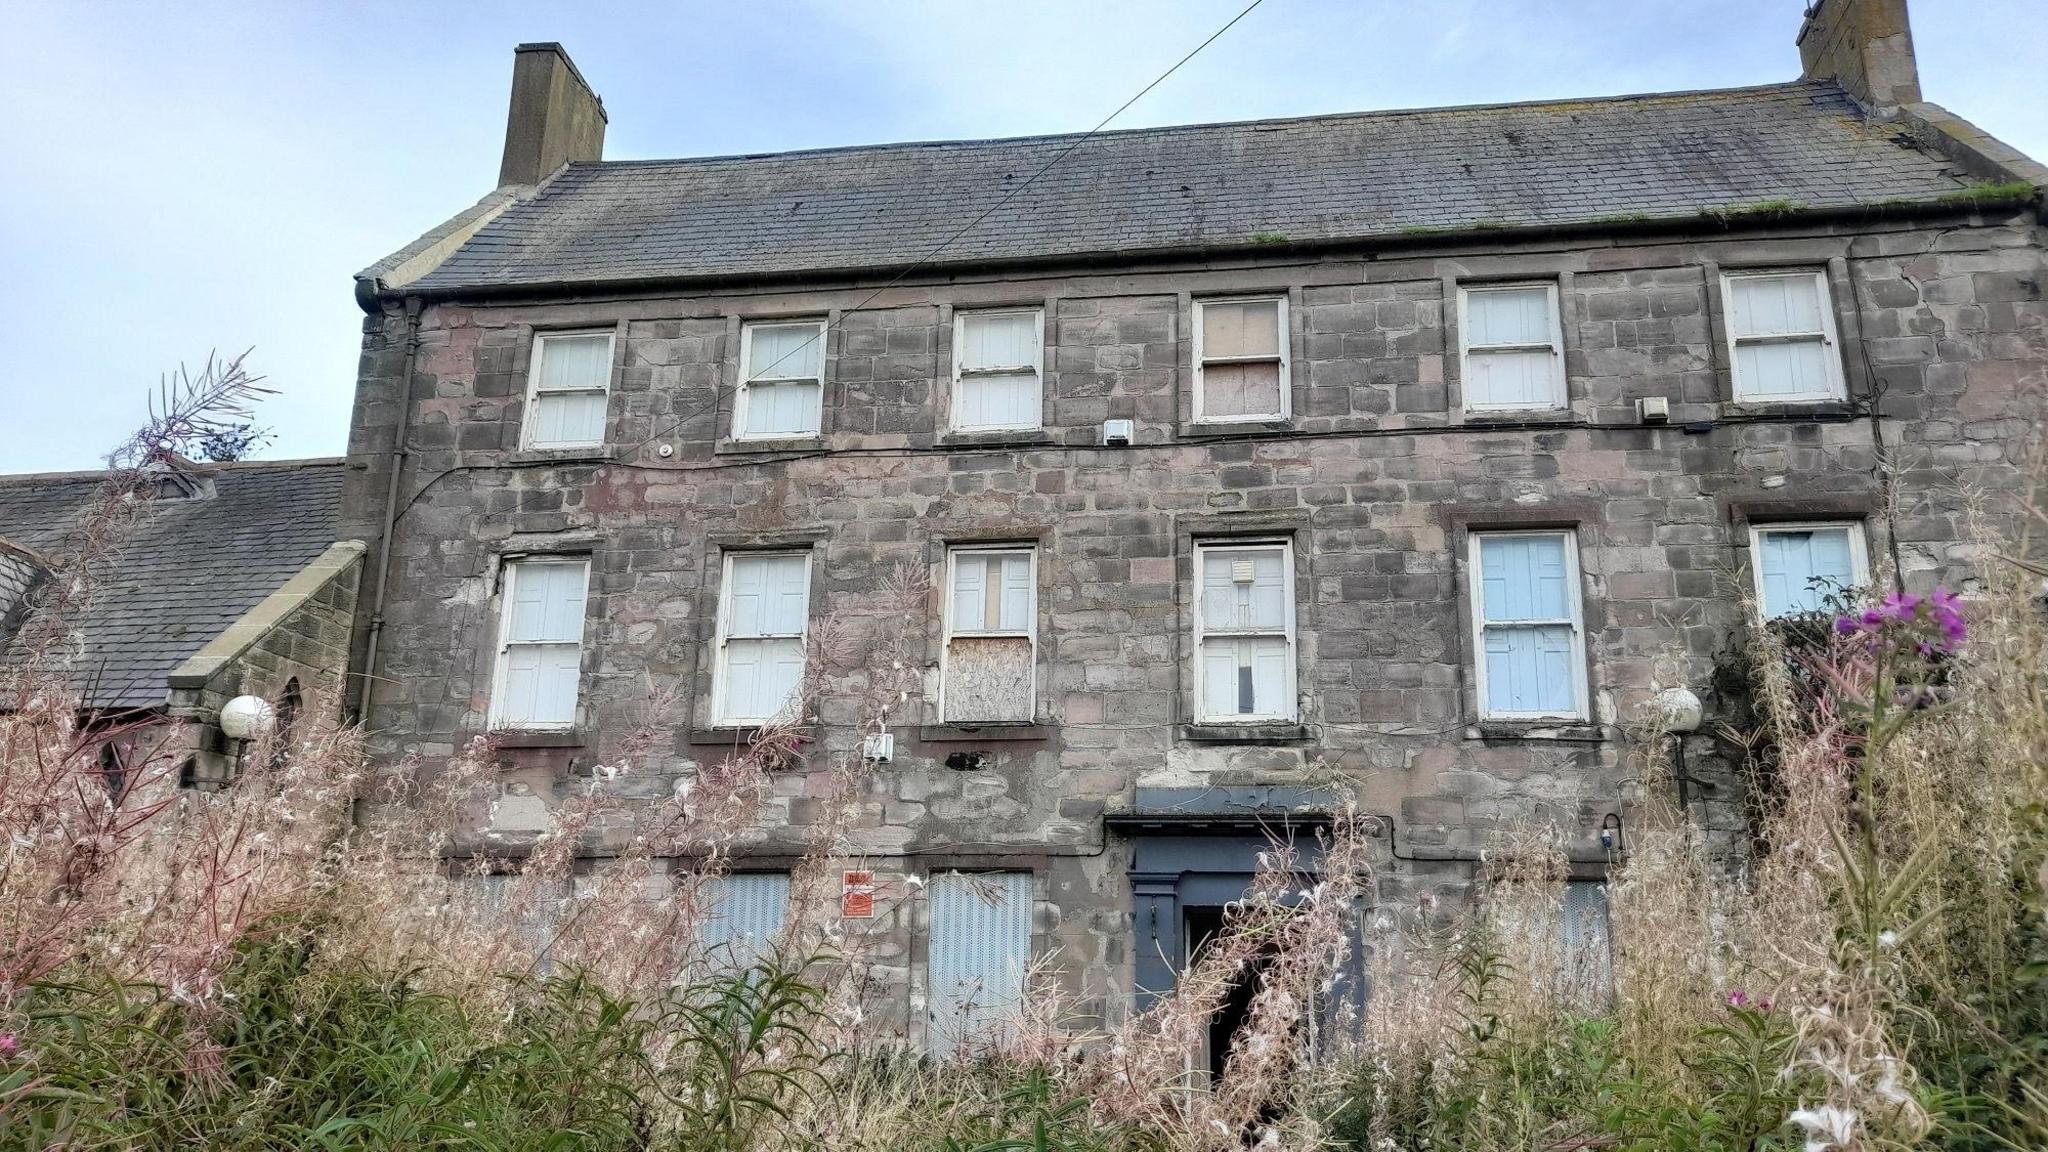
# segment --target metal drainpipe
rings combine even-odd
[[[371,604],[372,614],[367,637],[361,694],[358,709],[359,719],[368,722],[376,688],[379,647],[384,621],[383,612],[388,582],[393,533],[402,474],[406,460],[410,410],[411,384],[419,343],[419,325],[423,303],[418,296],[408,296],[404,303],[406,322],[405,350],[398,390],[399,409],[389,449],[391,463],[379,541],[376,581]]]

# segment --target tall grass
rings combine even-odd
[[[487,739],[440,765],[369,763],[353,729],[302,723],[289,748],[256,748],[246,773],[216,794],[179,790],[170,754],[147,728],[80,716],[65,676],[71,620],[126,527],[148,513],[147,450],[112,473],[37,610],[38,653],[0,687],[0,1148],[536,1148],[971,1152],[1356,1147],[1366,1150],[2048,1148],[2048,834],[2047,629],[2022,540],[1965,607],[1969,637],[1958,647],[1922,606],[1890,605],[1871,628],[1753,636],[1750,680],[1761,731],[1730,734],[1754,753],[1755,860],[1732,882],[1673,804],[1661,732],[1640,735],[1641,810],[1608,880],[1611,952],[1566,947],[1564,851],[1553,832],[1529,827],[1493,846],[1463,910],[1378,907],[1368,838],[1352,813],[1333,821],[1314,877],[1283,847],[1158,1005],[1094,1031],[1075,1028],[1052,955],[1013,1022],[943,1066],[874,1037],[865,1015],[876,985],[865,939],[837,917],[837,873],[858,858],[855,830],[874,783],[857,737],[886,727],[918,685],[891,621],[922,611],[930,591],[908,572],[865,615],[819,628],[806,684],[789,716],[658,803],[626,798],[634,776],[654,771],[678,702],[650,692],[639,731],[562,797],[539,835],[494,832],[500,769]],[[732,972],[697,944],[709,887],[755,827],[776,773],[812,772],[821,802],[793,876],[790,926],[758,963]],[[1257,991],[1216,1083],[1190,1067],[1218,1004],[1248,979]],[[241,395],[232,387],[184,395],[135,441],[148,446]],[[1362,930],[1373,993],[1356,1019],[1327,1009]],[[831,682],[829,742],[802,743]],[[110,737],[136,749],[113,779],[98,754]]]

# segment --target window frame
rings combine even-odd
[[[489,731],[574,731],[582,702],[583,657],[588,651],[583,632],[588,626],[592,562],[590,556],[532,554],[504,557],[500,587],[497,632],[494,642],[493,673],[486,726]],[[539,565],[580,567],[583,575],[583,619],[577,635],[578,665],[577,691],[567,721],[509,720],[504,713],[511,652],[516,645],[541,647],[560,646],[564,641],[515,641],[508,638],[521,568]]]
[[[728,650],[731,640],[796,639],[804,648],[804,667],[798,681],[809,669],[808,648],[814,553],[808,548],[783,548],[779,549],[741,549],[725,550],[721,564],[721,578],[717,594],[715,635],[713,648],[712,725],[721,728],[749,728],[773,722],[779,713],[763,717],[739,717],[728,715]],[[793,635],[784,633],[737,636],[732,634],[730,625],[734,565],[742,558],[801,557],[804,563],[804,603],[803,630]]]
[[[1291,419],[1291,337],[1289,300],[1285,292],[1276,294],[1259,294],[1193,299],[1192,304],[1192,422],[1198,424],[1228,424],[1267,423]],[[1210,359],[1205,357],[1203,312],[1208,305],[1274,303],[1277,307],[1276,330],[1279,412],[1266,414],[1210,415],[1205,412],[1205,371]],[[1264,363],[1275,360],[1275,356],[1234,356],[1213,358],[1217,365]]]
[[[1035,431],[1044,428],[1045,366],[1045,310],[1041,305],[1021,307],[977,309],[955,312],[953,316],[951,358],[953,364],[948,429],[957,432]],[[1000,368],[966,368],[963,363],[964,331],[969,322],[982,318],[1028,314],[1034,318],[1037,359],[1030,367],[1036,379],[1036,402],[1033,419],[1029,423],[967,424],[961,421],[964,387],[969,379],[1017,375],[1023,366]]]
[[[1192,653],[1194,695],[1190,712],[1196,725],[1261,725],[1298,723],[1301,713],[1299,694],[1299,653],[1294,542],[1290,538],[1250,537],[1242,539],[1218,538],[1195,541],[1191,587],[1193,648]],[[1282,563],[1283,627],[1279,634],[1287,644],[1286,677],[1282,689],[1283,712],[1275,714],[1244,714],[1212,715],[1205,711],[1204,643],[1212,634],[1207,629],[1201,602],[1205,561],[1209,552],[1255,551],[1264,549],[1279,549]],[[1231,630],[1212,633],[1216,636],[1245,637],[1269,637],[1277,634],[1271,630]]]
[[[606,446],[609,429],[609,397],[616,371],[617,328],[535,330],[530,347],[524,412],[521,421],[520,447],[524,450],[546,451],[600,448]],[[541,390],[540,384],[547,343],[553,339],[601,336],[606,337],[605,376],[601,387]],[[540,396],[545,395],[600,395],[606,398],[607,412],[598,438],[594,440],[539,442],[535,439]]]
[[[1472,665],[1477,715],[1481,721],[1510,722],[1550,721],[1585,722],[1590,720],[1590,684],[1584,616],[1584,598],[1576,527],[1468,531],[1466,540],[1467,604],[1471,620]],[[1563,538],[1569,614],[1566,618],[1501,622],[1500,627],[1517,628],[1568,625],[1572,631],[1571,675],[1574,705],[1570,712],[1544,711],[1513,711],[1493,708],[1488,698],[1485,590],[1482,544],[1485,539],[1555,537]]]
[[[1784,404],[1844,401],[1848,395],[1832,290],[1826,268],[1785,268],[1723,269],[1720,274],[1721,304],[1732,401],[1742,404]],[[1734,281],[1748,279],[1778,279],[1809,275],[1816,285],[1820,328],[1818,332],[1744,337],[1737,332]],[[1822,392],[1770,395],[1746,394],[1739,361],[1739,349],[1745,345],[1805,343],[1817,338],[1821,341],[1828,390]]]
[[[1567,407],[1569,402],[1568,379],[1565,361],[1559,284],[1555,281],[1533,280],[1458,284],[1459,381],[1462,412],[1483,413],[1556,411]],[[1549,308],[1550,341],[1546,344],[1492,344],[1474,347],[1469,319],[1469,297],[1474,293],[1535,289],[1544,288]],[[1550,400],[1542,405],[1474,403],[1470,365],[1473,353],[1525,352],[1546,351],[1551,354]]]
[[[824,386],[827,373],[826,341],[828,336],[829,319],[798,318],[765,318],[742,321],[740,336],[740,351],[732,432],[732,439],[738,441],[771,441],[816,438],[823,435]],[[755,331],[764,328],[809,326],[815,328],[819,349],[817,376],[751,378]],[[809,431],[752,433],[749,429],[750,397],[754,385],[797,384],[807,382],[817,386],[817,402]]]
[[[1031,653],[1031,675],[1028,687],[1030,719],[1024,723],[1036,722],[1039,713],[1037,671],[1040,655],[1038,632],[1038,546],[1034,543],[1007,544],[988,543],[948,546],[944,574],[938,705],[938,723],[967,725],[1016,722],[1012,721],[955,721],[950,719],[947,708],[947,687],[950,678],[952,641],[958,635],[992,637],[1021,637],[1029,640]],[[986,629],[970,632],[958,632],[955,617],[957,561],[961,555],[1012,555],[1025,554],[1029,568],[1029,600],[1026,612],[1026,627],[1022,630]]]
[[[1842,529],[1847,537],[1851,571],[1851,588],[1868,584],[1870,573],[1866,523],[1854,520],[1830,520],[1796,521],[1776,520],[1749,524],[1749,563],[1757,617],[1765,623],[1779,617],[1769,614],[1762,561],[1762,541],[1764,536],[1780,533]]]

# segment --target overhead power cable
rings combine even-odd
[[[1073,140],[997,201],[872,291],[851,308],[844,310],[842,316],[862,311],[882,294],[937,257],[1019,196],[1050,170],[1099,133],[1118,117],[1216,41],[1259,6],[1264,0],[1254,0],[1091,128]],[[628,457],[655,440],[661,439],[704,411],[700,406],[670,422],[660,430],[625,450]],[[829,321],[820,325],[814,335],[787,351],[761,370],[765,373],[825,338],[832,326]]]

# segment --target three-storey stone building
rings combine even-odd
[[[1309,823],[1343,789],[1379,818],[1382,900],[1462,886],[1492,831],[1525,820],[1562,827],[1592,880],[1641,783],[1625,721],[1652,693],[1681,686],[1704,696],[1751,603],[1772,614],[1811,604],[1810,579],[1970,585],[1969,492],[2012,492],[2048,365],[2040,167],[1920,98],[1901,0],[1824,0],[1800,30],[1805,75],[1783,85],[1678,94],[675,161],[601,162],[604,109],[557,46],[520,48],[500,189],[361,277],[365,343],[350,453],[348,530],[373,542],[357,654],[365,718],[380,756],[438,759],[490,731],[511,786],[548,804],[645,723],[651,691],[684,701],[654,772],[616,785],[658,799],[775,713],[806,674],[817,689],[802,722],[819,749],[857,749],[861,666],[819,668],[806,643],[827,620],[872,654],[904,648],[922,669],[853,835],[884,894],[864,924],[901,993],[876,1011],[909,1037],[942,1047],[1027,957],[1055,953],[1077,990],[1107,1015],[1172,981],[1172,962],[1244,883],[1269,828]],[[733,919],[769,925],[819,802],[816,772],[790,767],[728,890]],[[1688,737],[1691,813],[1713,830],[1740,829],[1739,790],[1712,735]],[[875,595],[904,570],[930,588],[910,619]]]

